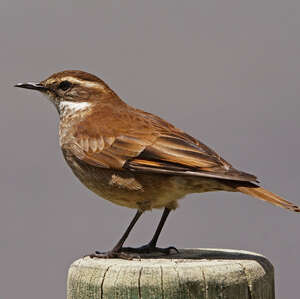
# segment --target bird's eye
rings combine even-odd
[[[63,81],[59,84],[58,88],[64,91],[68,90],[72,85],[69,81]]]

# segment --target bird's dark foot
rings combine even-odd
[[[91,258],[106,258],[104,259],[118,258],[127,260],[131,260],[135,258],[141,258],[137,255],[125,253],[121,251],[116,251],[110,250],[112,251],[104,252],[94,251],[96,252],[86,256],[88,256]]]
[[[122,248],[122,252],[135,253],[139,254],[152,253],[162,253],[166,255],[169,255],[173,253],[179,253],[179,252],[176,248],[172,246],[165,248],[161,248],[154,246],[151,243],[137,248],[128,247],[124,247]]]

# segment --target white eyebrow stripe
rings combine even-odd
[[[86,87],[97,88],[104,89],[104,86],[99,82],[94,82],[83,80],[70,76],[67,76],[62,78],[61,77],[62,81],[68,81],[72,83],[76,83],[82,85]]]

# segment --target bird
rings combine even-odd
[[[125,258],[130,259],[137,254],[157,252],[168,255],[178,250],[172,246],[165,248],[157,247],[158,238],[169,214],[178,207],[178,201],[191,193],[200,193],[218,191],[240,192],[294,212],[300,212],[300,208],[296,205],[265,189],[259,185],[256,176],[236,169],[216,152],[198,140],[160,117],[133,107],[124,102],[105,82],[96,76],[80,70],[65,70],[54,74],[39,83],[31,82],[15,84],[16,87],[35,90],[47,95],[56,108],[59,114],[59,142],[64,158],[77,178],[89,189],[100,197],[118,205],[137,210],[135,215],[121,238],[111,250],[105,251],[96,251],[89,256],[93,258]],[[153,209],[164,209],[159,223],[151,241],[146,245],[135,248],[123,246],[130,232],[143,213]]]

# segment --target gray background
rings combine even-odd
[[[266,187],[299,204],[299,151],[300,35],[300,2],[295,0],[225,1],[46,1],[14,1],[2,0],[0,4],[0,31],[1,47],[0,56],[1,114],[0,118],[1,154],[0,184],[1,192],[0,227],[0,299],[24,298],[65,298],[67,268],[72,261],[97,249],[104,250],[113,247],[135,211],[113,205],[98,198],[79,183],[65,164],[59,148],[57,134],[58,116],[53,106],[42,96],[34,92],[12,88],[15,82],[42,80],[52,73],[66,69],[82,69],[100,76],[129,104],[160,115],[214,148],[236,167],[256,174]],[[299,228],[300,216],[240,194],[226,193],[191,195],[181,201],[181,206],[168,220],[159,242],[160,246],[230,248],[252,250],[266,255],[276,267],[276,288],[278,298],[297,298],[299,293],[300,243]],[[140,245],[149,240],[160,217],[160,211],[153,211],[146,214],[134,230],[127,244]]]

